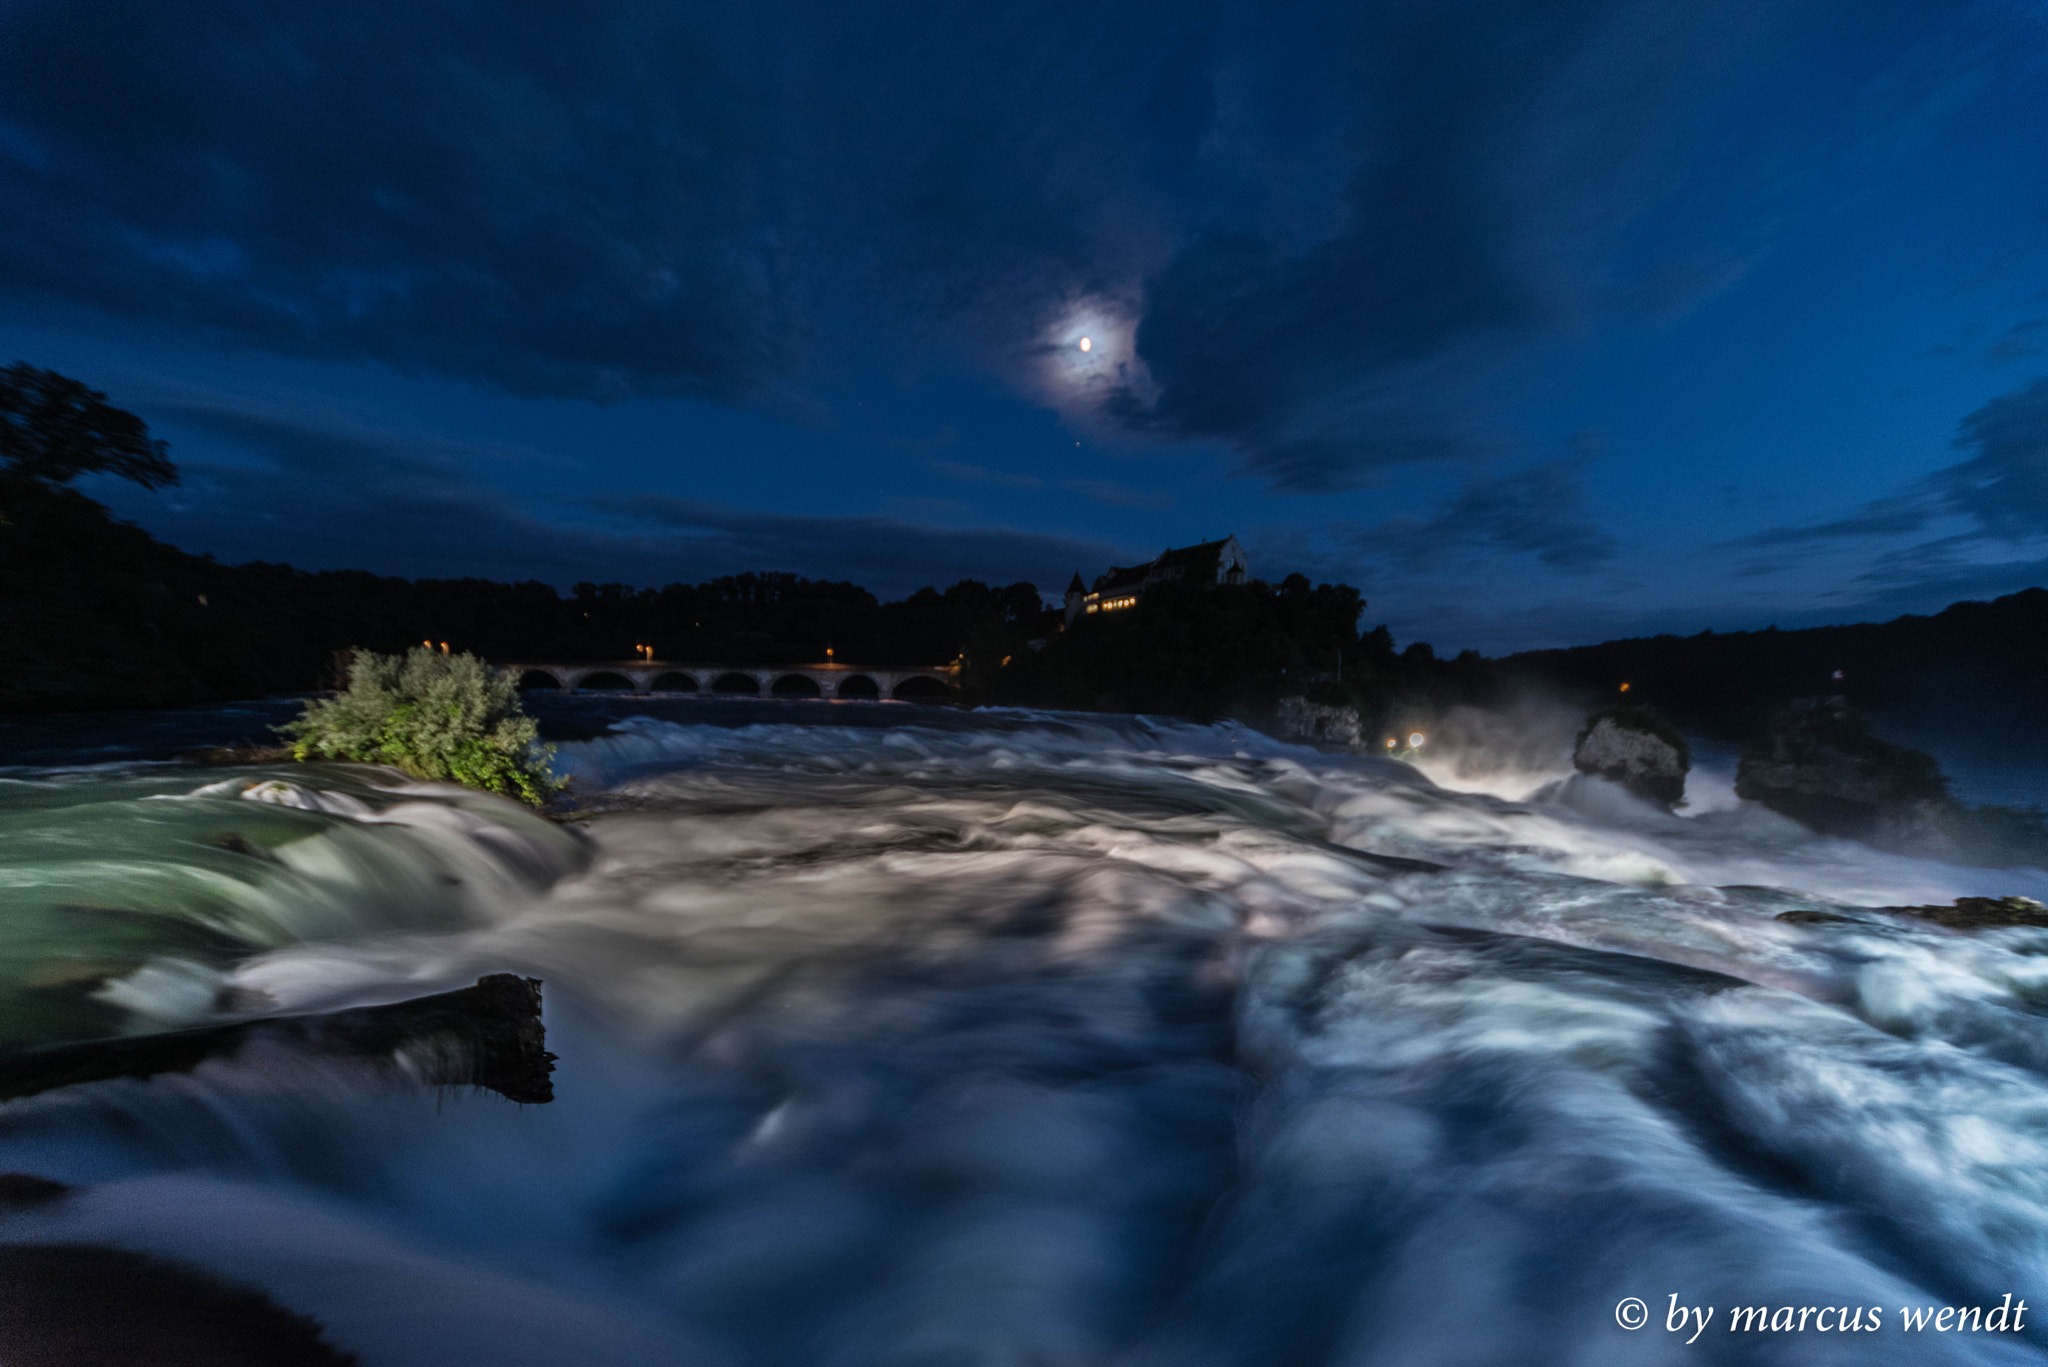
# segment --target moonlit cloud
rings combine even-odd
[[[1079,422],[1094,422],[1116,396],[1151,393],[1153,386],[1135,347],[1137,319],[1130,310],[1104,300],[1084,300],[1068,308],[1046,332],[1035,349],[1037,383],[1049,403]]]

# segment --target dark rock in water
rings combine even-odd
[[[1942,844],[1941,819],[1949,804],[1946,783],[1933,756],[1877,739],[1839,697],[1800,703],[1778,715],[1769,736],[1743,752],[1736,780],[1736,792],[1821,833],[1925,848]]]
[[[1285,697],[1278,701],[1276,711],[1281,730],[1289,738],[1353,749],[1359,748],[1362,742],[1362,725],[1357,710],[1350,705],[1316,702],[1304,697]]]
[[[2048,928],[2048,906],[2029,898],[2013,896],[2004,898],[1970,897],[1959,898],[1952,905],[1908,906],[1882,907],[1880,911],[1911,916],[1955,929],[1971,929],[2025,926]]]
[[[1593,713],[1576,739],[1572,762],[1580,772],[1619,784],[1637,797],[1668,809],[1682,801],[1690,761],[1689,748],[1683,737],[1666,719],[1643,707],[1614,706]]]
[[[1797,909],[1777,914],[1774,919],[1779,922],[1791,924],[1858,924],[1856,918],[1823,911],[1804,909]]]
[[[232,1056],[254,1039],[323,1055],[356,1058],[400,1069],[426,1085],[481,1085],[522,1104],[551,1102],[554,1055],[546,1051],[539,980],[494,973],[468,988],[392,1004],[311,1015],[264,1018],[216,1026],[47,1047],[0,1056],[0,1100],[26,1096],[63,1086],[122,1077],[144,1078],[163,1073],[188,1071],[210,1058]]]
[[[72,1188],[66,1184],[28,1174],[8,1172],[0,1174],[0,1207],[29,1208],[51,1204],[69,1194]]]
[[[28,1367],[328,1367],[349,1367],[359,1360],[328,1345],[318,1322],[279,1306],[260,1291],[231,1285],[179,1264],[122,1250],[80,1245],[0,1246],[0,1362]]]

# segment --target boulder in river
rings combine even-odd
[[[1614,706],[1591,713],[1573,748],[1573,764],[1580,772],[1616,783],[1637,797],[1669,810],[1683,799],[1691,753],[1685,739],[1669,721],[1644,707]]]
[[[1736,793],[1791,818],[1820,833],[1920,847],[1941,842],[1940,819],[1950,805],[1946,783],[1933,756],[1873,737],[1863,720],[1839,697],[1802,701],[1776,716],[1769,735],[1743,752],[1736,778]]]
[[[1356,749],[1362,742],[1362,729],[1357,709],[1347,705],[1314,702],[1304,697],[1286,697],[1279,700],[1277,708],[1281,729],[1289,738]]]

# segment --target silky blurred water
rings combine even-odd
[[[2031,1315],[2021,1333],[1906,1332],[1897,1310],[2048,1295],[2048,930],[1949,931],[1869,909],[1980,894],[2048,897],[2048,873],[1955,868],[1816,837],[1703,781],[1685,816],[1650,811],[1529,743],[1405,763],[1315,753],[1243,730],[1126,718],[759,703],[555,719],[581,810],[555,824],[494,801],[342,765],[220,771],[151,763],[9,769],[0,780],[0,999],[15,1039],[158,1028],[251,1008],[298,1010],[398,999],[509,970],[543,978],[559,1100],[524,1109],[489,1094],[413,1093],[339,1063],[261,1053],[178,1077],[92,1084],[0,1106],[0,1167],[81,1184],[68,1202],[0,1215],[0,1241],[109,1244],[172,1257],[271,1292],[368,1364],[1357,1364],[2038,1361],[2048,1357]],[[1885,1306],[1878,1333],[1665,1331],[1667,1295],[1692,1306]],[[1626,1296],[1654,1308],[1640,1331],[1615,1322]]]

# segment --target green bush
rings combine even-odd
[[[421,779],[447,780],[540,806],[562,789],[546,766],[553,747],[537,746],[537,724],[520,709],[515,682],[468,653],[443,655],[421,645],[401,657],[353,651],[345,689],[334,698],[309,702],[300,718],[279,728],[297,760],[327,759],[389,764]]]

